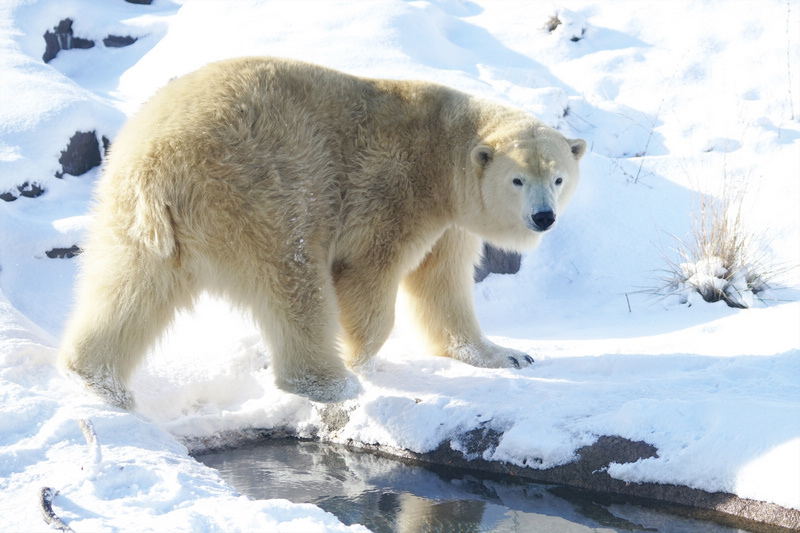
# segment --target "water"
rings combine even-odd
[[[346,524],[361,523],[376,533],[413,532],[556,532],[561,533],[646,531],[716,533],[741,531],[713,523],[673,515],[661,510],[625,503],[612,503],[613,498],[594,497],[568,489],[532,483],[508,483],[450,470],[423,468],[364,452],[354,451],[339,446],[277,438],[260,445],[220,453],[197,456],[198,460],[219,471],[224,479],[241,493],[255,499],[284,498],[297,503],[312,503],[333,514]]]

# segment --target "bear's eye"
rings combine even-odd
[[[514,185],[517,187],[521,187],[523,184],[522,180],[519,178],[514,178],[512,181],[513,185]]]
[[[559,177],[555,180],[555,184],[557,185],[561,185],[563,183],[563,179],[560,177]]]

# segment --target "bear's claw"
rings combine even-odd
[[[508,358],[514,368],[519,369],[520,367],[520,363],[519,359],[515,356],[508,356]],[[534,364],[534,359],[530,355],[525,354],[521,356],[527,364]]]

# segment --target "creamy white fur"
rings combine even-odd
[[[145,353],[169,323],[176,309],[189,306],[203,289],[223,295],[252,312],[270,345],[277,386],[322,401],[335,401],[354,394],[358,383],[346,367],[359,369],[379,350],[393,327],[396,292],[401,283],[434,353],[486,367],[526,365],[530,360],[524,354],[492,344],[482,337],[471,299],[472,270],[484,239],[506,248],[523,249],[537,245],[542,234],[529,228],[531,214],[546,207],[559,216],[578,183],[578,161],[587,147],[583,140],[569,140],[528,114],[427,82],[363,79],[300,62],[266,58],[244,58],[216,63],[173,81],[155,95],[123,129],[114,143],[98,189],[94,224],[83,254],[76,308],[63,339],[59,362],[110,403],[129,408],[134,404],[126,383]]]

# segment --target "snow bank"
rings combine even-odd
[[[38,505],[39,491],[46,486],[58,491],[53,503],[55,513],[75,531],[113,530],[160,531],[220,531],[243,530],[278,531],[367,531],[360,526],[346,527],[330,514],[312,505],[300,505],[281,500],[253,501],[239,495],[221,479],[217,472],[202,465],[189,456],[187,450],[161,427],[138,414],[122,412],[100,404],[93,398],[75,393],[74,386],[57,373],[54,367],[54,339],[19,314],[0,292],[0,425],[3,429],[0,445],[0,490],[3,494],[0,504],[3,529],[35,531],[45,528]],[[90,420],[97,436],[97,446],[88,445],[78,420]]]

